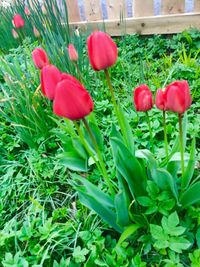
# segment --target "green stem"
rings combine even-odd
[[[183,135],[182,120],[182,114],[178,114],[179,128],[180,145],[181,159],[181,163],[182,177],[184,174],[184,168],[185,170],[184,165],[184,154],[183,139]]]
[[[92,157],[100,172],[102,172],[101,168],[98,162],[95,157],[94,153],[92,151],[89,147],[86,141],[85,140],[84,136],[77,121],[74,121],[74,125],[80,138],[83,145],[87,151],[90,156]]]
[[[168,154],[169,156],[168,147],[168,140],[167,135],[166,120],[166,112],[167,111],[163,110],[163,121],[164,135],[165,149],[167,162],[168,160]]]
[[[114,108],[118,121],[121,131],[127,146],[128,146],[128,141],[126,137],[126,129],[124,128],[123,119],[121,115],[121,113],[119,109],[118,110],[118,106],[115,98],[114,89],[111,82],[110,76],[108,70],[109,69],[105,69],[104,71],[108,85],[111,95],[112,103],[113,101]]]
[[[115,193],[112,185],[108,176],[105,165],[103,159],[103,158],[99,149],[98,145],[94,136],[86,119],[84,117],[82,120],[87,130],[93,144],[97,154],[102,171],[103,175],[103,176],[108,187],[112,196],[114,197]]]
[[[82,83],[84,82],[80,69],[76,61],[74,64],[76,68],[79,78]]]
[[[146,116],[149,130],[150,136],[150,142],[153,153],[154,151],[153,137],[151,124],[149,116],[148,111],[146,111]]]

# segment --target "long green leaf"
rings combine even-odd
[[[184,208],[189,206],[193,204],[200,203],[200,182],[198,182],[194,184],[189,187],[188,188],[181,196],[180,198],[180,202]]]
[[[135,156],[131,154],[131,152],[127,149],[125,145],[116,138],[112,137],[111,140],[113,144],[117,149],[117,153],[115,155],[116,159],[116,167],[117,169],[124,178],[126,181],[128,185],[133,198],[136,196],[146,195],[146,173]]]
[[[148,165],[150,171],[151,177],[153,180],[158,186],[160,188],[164,190],[166,190],[166,189],[171,191],[178,203],[178,190],[175,181],[172,176],[168,171],[163,168],[159,168],[157,163],[152,154],[147,150],[141,150],[140,153],[143,153],[146,157]]]
[[[129,225],[124,231],[121,235],[119,240],[117,244],[117,246],[118,246],[129,237],[138,230],[141,226],[137,224],[131,224],[133,225]]]
[[[110,208],[114,208],[114,203],[111,197],[107,194],[102,191],[96,186],[94,185],[89,181],[81,176],[77,175],[78,174],[73,174],[72,176],[75,181],[75,184],[72,185],[78,186],[78,190],[82,192],[83,193],[90,194],[88,195],[93,195],[100,204],[101,202],[101,205],[106,206]]]
[[[88,207],[89,209],[93,210],[104,220],[112,227],[118,232],[122,232],[123,229],[116,223],[117,219],[114,207],[114,204],[110,196],[101,191],[97,186],[95,186],[91,183],[85,179],[77,175],[73,175],[73,177],[76,181],[73,184],[74,187],[78,192],[81,203]]]
[[[182,189],[186,189],[189,185],[193,176],[195,167],[195,150],[196,146],[195,137],[192,142],[191,148],[190,157],[187,167],[182,178],[182,185],[181,183]]]
[[[69,169],[74,171],[78,171],[87,172],[88,170],[88,163],[87,159],[81,158],[79,154],[75,151],[71,151],[69,152],[65,152],[59,155],[59,159],[61,164],[62,164]]]
[[[123,227],[128,225],[130,224],[129,209],[129,208],[131,201],[130,191],[129,191],[127,183],[120,174],[119,172],[117,175],[120,184],[119,187],[119,191],[117,195],[115,197],[115,207],[117,215],[117,221],[118,225],[123,226]]]

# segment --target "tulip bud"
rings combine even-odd
[[[80,37],[79,29],[77,27],[75,31],[76,32],[74,32],[77,37]]]
[[[78,81],[73,77],[73,80],[71,77],[68,79],[65,77],[66,78],[57,84],[55,96],[53,106],[53,110],[56,115],[63,117],[65,117],[71,120],[77,120],[81,119],[90,114],[93,110],[94,106],[93,101],[90,95],[80,82]]]
[[[19,37],[18,33],[13,29],[12,30],[12,34],[14,39],[18,39]]]
[[[27,6],[25,6],[24,11],[27,16],[29,16],[31,14],[30,11]]]
[[[49,64],[49,60],[47,55],[45,51],[46,50],[44,50],[41,48],[37,48],[33,50],[32,55],[33,60],[36,67],[36,68],[41,69],[45,66]]]
[[[46,15],[47,13],[47,11],[45,5],[42,5],[41,9],[43,14]]]
[[[76,61],[74,62],[78,61],[78,54],[73,44],[69,44],[68,49],[68,51],[69,57],[71,61]]]
[[[22,17],[20,16],[22,15],[17,14],[13,17],[13,21],[12,22],[15,28],[20,28],[24,27],[25,22],[24,21]]]
[[[40,36],[40,33],[34,25],[33,30],[34,35],[36,38]]]
[[[152,93],[149,88],[146,84],[142,84],[134,90],[134,102],[136,110],[136,111],[140,111],[144,112],[150,110],[153,106],[153,102]]]
[[[61,72],[53,65],[47,65],[42,68],[41,75],[41,86],[43,94],[48,98],[48,99],[53,100],[55,96],[55,93],[56,87],[59,81],[61,81]]]
[[[88,38],[87,42],[88,50],[88,54],[91,66],[96,71],[103,70],[115,64],[117,57],[118,52],[117,51],[117,47],[115,43],[108,34],[105,33],[100,31],[96,31],[91,34]]]
[[[192,101],[190,91],[190,89],[187,81],[183,80],[185,81],[176,81],[172,83],[166,87],[166,92],[167,106],[170,111],[176,112],[180,114],[184,113],[191,105]]]
[[[158,89],[156,95],[155,103],[157,108],[161,110],[162,110],[166,111],[167,109],[166,94],[166,90],[164,89]]]

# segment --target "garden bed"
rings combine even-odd
[[[198,267],[200,260],[200,213],[199,198],[200,140],[199,136],[200,124],[199,58],[200,46],[199,31],[194,29],[170,36],[159,35],[144,37],[137,35],[126,35],[113,39],[119,49],[115,64],[109,68],[109,74],[114,90],[114,100],[103,71],[94,71],[94,61],[91,66],[88,57],[87,38],[91,33],[76,31],[71,35],[67,26],[59,25],[59,16],[52,18],[53,14],[49,10],[45,17],[46,28],[42,28],[44,21],[41,14],[35,14],[27,28],[18,33],[20,37],[11,42],[0,39],[1,54],[0,59],[0,184],[0,261],[2,266],[51,266],[55,267],[74,266],[163,266],[167,267],[180,266]],[[58,110],[52,102],[44,84],[45,70],[39,70],[35,67],[32,57],[32,51],[41,46],[48,54],[48,60],[62,72],[68,73],[80,80],[90,95],[89,101],[90,111],[84,109],[88,102],[84,102],[84,108],[81,112],[91,113],[86,118],[92,133],[86,131],[88,125],[79,120],[72,121],[56,115]],[[142,84],[147,84],[155,100],[157,90],[182,80],[187,80],[192,98],[192,104],[187,106],[180,117],[182,117],[184,154],[180,154],[179,128],[177,112],[167,111],[166,115],[167,153],[163,125],[163,110],[151,106],[147,114],[133,100],[133,90]],[[66,47],[73,42],[78,54],[78,61],[71,61]],[[34,23],[41,36],[28,35],[25,30],[29,31]],[[79,107],[72,101],[66,105],[77,108],[69,116],[74,116]],[[42,91],[40,87],[40,71],[43,76]],[[17,5],[18,12],[24,8]],[[184,166],[180,162],[184,155]],[[72,81],[67,86],[75,86]],[[92,106],[91,101],[94,101],[94,112]],[[92,143],[93,137],[98,144]],[[26,21],[30,20],[27,14]]]

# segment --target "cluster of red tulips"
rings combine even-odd
[[[181,114],[185,112],[190,106],[192,101],[190,93],[190,89],[187,81],[175,81],[167,86],[166,88],[157,90],[155,101],[156,107],[161,110],[175,112]],[[134,90],[134,99],[135,107],[137,111],[146,111],[150,110],[153,106],[153,98],[152,93],[147,85],[143,84],[138,87]]]
[[[54,113],[60,116],[65,117],[71,120],[77,120],[83,118],[88,115],[92,111],[94,106],[93,101],[89,93],[84,87],[76,78],[71,75],[66,73],[62,73],[58,68],[51,64],[49,62],[48,56],[44,50],[40,48],[36,48],[32,53],[33,60],[37,68],[41,70],[41,86],[43,94],[49,99],[53,101],[53,109]],[[91,64],[94,70],[102,70],[107,68],[111,66],[116,62],[117,58],[117,49],[116,45],[110,37],[106,34],[102,32],[93,32],[88,39],[88,53]],[[68,48],[69,57],[71,61],[78,61],[78,54],[74,46],[71,43]]]
[[[66,117],[72,120],[77,120],[82,118],[89,114],[93,109],[93,102],[91,97],[82,84],[74,77],[69,74],[63,73],[50,63],[46,52],[40,48],[36,48],[32,54],[35,65],[37,68],[41,69],[41,85],[43,94],[49,99],[54,101],[54,112],[60,116]],[[104,70],[113,65],[117,59],[117,47],[113,40],[104,32],[97,31],[92,33],[89,37],[87,42],[89,59],[92,67],[96,71]],[[187,81],[175,81],[169,85],[164,89],[158,89],[156,95],[155,103],[158,108],[165,111],[172,111],[181,114],[185,112],[191,105],[191,100],[190,89]],[[134,90],[134,102],[136,111],[142,111],[144,112],[150,110],[153,106],[153,97],[152,93],[147,85],[143,84]],[[74,46],[71,43],[68,48],[69,58],[73,61],[78,61],[78,54]]]
[[[19,34],[18,33],[15,29],[19,29],[18,30],[24,27],[25,25],[25,21],[21,15],[19,14],[15,14],[13,18],[12,23],[14,27],[12,30],[12,34],[14,38],[14,39],[18,39],[19,38]],[[34,25],[33,26],[33,32],[35,36],[35,37],[39,37],[40,35],[40,33]],[[31,13],[28,7],[26,6],[25,5],[24,12],[26,16],[30,16],[31,14]]]

